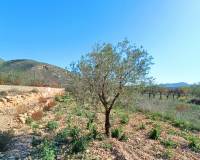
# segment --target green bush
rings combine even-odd
[[[48,130],[51,131],[52,131],[58,128],[58,122],[56,121],[49,121],[47,125]]]
[[[200,139],[196,137],[192,136],[191,136],[188,138],[189,142],[189,147],[193,150],[197,152],[200,152]]]
[[[150,132],[149,137],[151,139],[157,140],[160,136],[161,132],[160,127],[156,126],[158,127],[153,128]]]
[[[4,132],[6,131],[1,131],[0,134],[0,152],[2,152],[6,150],[6,146],[10,143],[11,140],[14,135],[13,136],[13,131],[8,131]]]

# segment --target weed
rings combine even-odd
[[[140,124],[138,128],[141,130],[144,130],[146,128],[144,123],[143,123],[141,124]]]
[[[177,146],[177,144],[173,141],[170,139],[166,139],[168,140],[161,140],[161,145],[162,143],[165,147],[170,148],[176,148]]]
[[[171,159],[173,156],[173,152],[172,151],[168,149],[168,150],[165,151],[162,155],[162,159]]]
[[[122,116],[121,114],[121,118],[120,123],[123,124],[127,124],[129,121],[129,116],[127,114],[123,114]]]
[[[68,134],[69,136],[69,132],[65,127],[65,129],[59,132],[56,136],[56,141],[59,142],[65,142],[67,138]]]
[[[27,125],[31,125],[33,121],[34,120],[30,117],[28,117],[25,122]]]
[[[189,143],[189,147],[194,151],[199,152],[200,150],[200,139],[196,137],[192,136],[190,136],[189,138],[188,136]]]
[[[48,104],[43,107],[43,111],[50,111],[52,108],[53,107],[57,104],[56,103],[55,101],[50,101]]]
[[[113,147],[114,146],[110,143],[102,143],[101,147],[107,150],[111,150]]]
[[[56,154],[55,147],[53,143],[45,139],[42,143],[40,147],[41,154],[40,152],[41,156],[41,158],[44,160],[55,160],[56,156]]]
[[[33,89],[29,92],[34,93],[39,93],[39,90],[36,88]]]
[[[111,134],[112,138],[115,138],[119,139],[121,137],[122,133],[121,129],[117,128],[116,128],[112,130],[111,129]]]
[[[73,140],[78,139],[80,135],[80,129],[76,127],[74,128],[72,128],[69,132],[69,136],[71,136]]]
[[[49,121],[47,125],[48,130],[51,131],[52,131],[58,128],[58,122],[56,121]]]
[[[128,141],[128,136],[127,138],[126,134],[122,134],[120,138],[119,139],[120,141],[124,141],[124,142]]]
[[[160,137],[161,131],[159,126],[158,126],[154,128],[150,131],[149,138],[152,139],[156,140]]]
[[[82,152],[86,150],[89,142],[87,137],[81,137],[81,138],[73,140],[72,145],[71,152],[73,153],[77,153]]]

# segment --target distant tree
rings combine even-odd
[[[105,110],[105,132],[108,137],[110,136],[110,114],[113,107],[116,101],[119,97],[125,87],[143,82],[148,79],[147,75],[148,75],[150,68],[152,64],[152,57],[142,48],[137,48],[131,45],[128,40],[123,40],[125,41],[119,42],[115,47],[111,44],[104,44],[100,45],[98,44],[94,47],[92,52],[81,58],[81,59],[77,64],[73,64],[71,68],[72,73],[75,84],[81,93],[93,98],[101,102]]]

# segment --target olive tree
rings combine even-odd
[[[91,52],[81,58],[77,63],[72,65],[71,72],[74,76],[76,80],[80,80],[77,87],[84,92],[85,97],[89,98],[96,101],[97,100],[101,103],[105,110],[105,132],[107,136],[110,136],[110,114],[113,107],[116,101],[119,97],[125,87],[132,85],[137,85],[146,80],[152,63],[152,58],[142,47],[138,48],[134,46],[133,47],[127,39],[123,41],[114,46],[114,45],[108,43],[100,44],[95,45],[95,46]]]

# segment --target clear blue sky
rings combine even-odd
[[[94,43],[99,42],[108,42],[115,43],[122,40],[126,37],[132,42],[143,46],[154,58],[155,65],[152,68],[152,75],[156,78],[158,83],[169,82],[178,82],[183,81],[191,83],[200,81],[200,0],[0,0],[0,57],[6,60],[24,58],[29,59],[33,59],[57,65],[63,67],[67,66],[70,62],[78,60],[81,56],[89,51]]]

